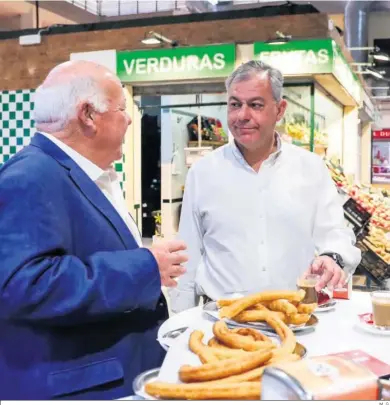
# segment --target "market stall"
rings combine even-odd
[[[327,160],[327,164],[338,191],[344,200],[344,213],[347,225],[353,229],[357,239],[357,246],[362,250],[362,260],[356,272],[356,287],[371,287],[372,283],[378,286],[382,285],[386,287],[390,278],[390,194],[387,189],[354,183],[347,178],[341,165],[337,162],[331,160]],[[364,279],[363,283],[359,279],[359,275]]]
[[[169,48],[117,51],[105,51],[72,55],[73,59],[77,58],[97,60],[115,70],[127,90],[129,113],[133,121],[125,141],[123,168],[123,184],[128,208],[140,228],[152,215],[159,219],[158,230],[160,236],[169,238],[176,236],[184,187],[187,172],[192,163],[212,150],[225,144],[228,140],[226,97],[224,81],[240,63],[253,59],[260,59],[281,70],[285,78],[284,96],[289,101],[286,116],[277,128],[286,142],[291,142],[326,157],[338,156],[348,176],[356,177],[360,170],[358,156],[358,112],[362,99],[362,89],[336,42],[330,38],[317,39],[291,40],[285,43],[257,42],[246,44],[209,44],[202,46],[181,46]],[[144,141],[147,134],[151,138],[155,149],[161,148],[160,160],[153,159],[147,154],[152,144]],[[154,165],[157,173],[146,180],[146,165]],[[155,199],[160,192],[160,202],[148,201],[149,195]],[[150,118],[147,125],[143,125],[146,115]],[[153,133],[150,122],[156,124]]]

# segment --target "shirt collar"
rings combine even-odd
[[[106,172],[88,159],[63,142],[52,135],[41,131],[38,132],[45,136],[57,146],[67,154],[70,158],[74,160],[77,165],[90,177],[92,181],[96,182],[99,178],[105,174]]]
[[[270,154],[268,158],[263,162],[269,164],[274,164],[282,152],[282,143],[280,135],[278,132],[275,132],[276,151]],[[237,146],[235,141],[234,140],[231,142],[233,153],[240,161],[241,161],[245,160],[241,152]]]

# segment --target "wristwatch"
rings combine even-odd
[[[343,260],[340,254],[332,252],[325,252],[319,255],[322,256],[327,256],[333,259],[341,269],[343,269],[345,265]]]

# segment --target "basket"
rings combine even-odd
[[[363,243],[362,243],[365,247],[365,251],[362,251],[362,259],[360,264],[372,277],[379,284],[390,277],[390,265],[388,264],[378,255]]]
[[[343,206],[345,218],[352,224],[355,235],[359,234],[364,227],[371,218],[371,214],[363,208],[352,198],[349,198]]]

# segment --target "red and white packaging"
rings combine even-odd
[[[344,288],[338,289],[334,289],[333,292],[333,298],[338,299],[347,299],[347,300],[351,299],[352,293],[352,276]]]

